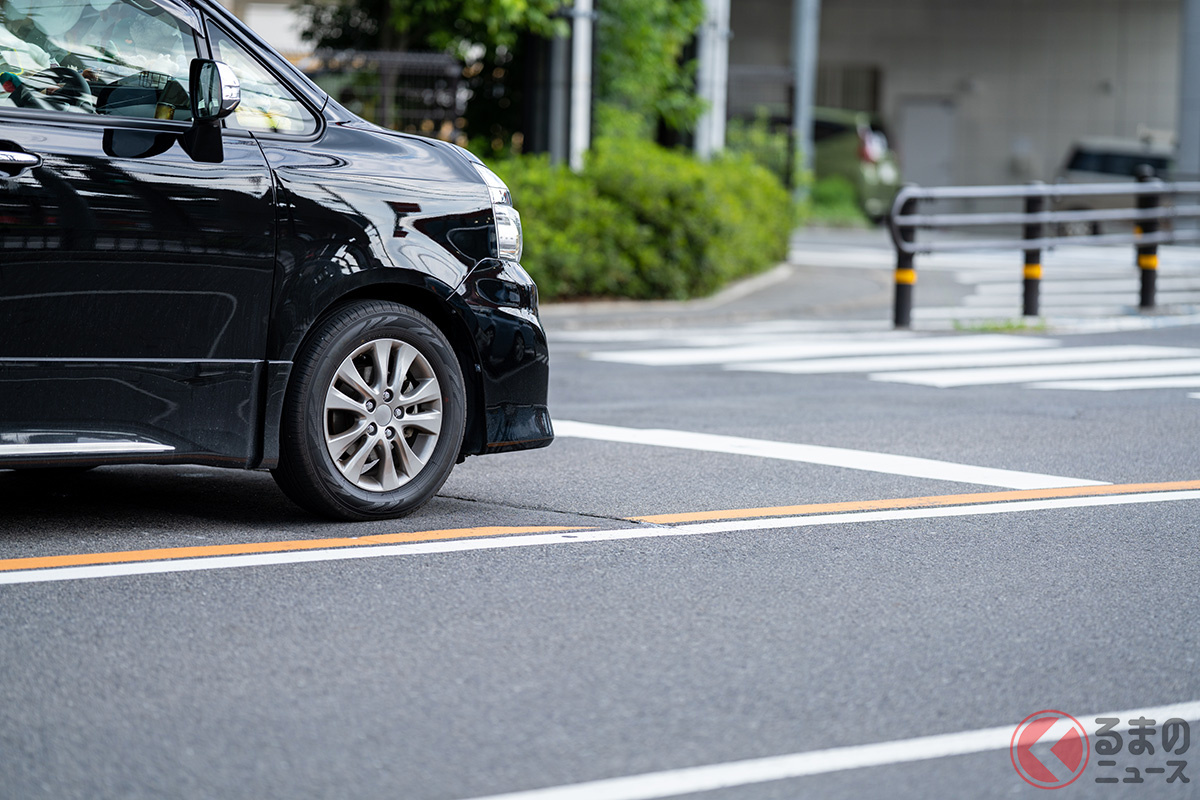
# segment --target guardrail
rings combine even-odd
[[[926,253],[975,250],[1023,250],[1023,316],[1038,316],[1043,249],[1066,242],[1101,245],[1135,245],[1135,261],[1140,273],[1139,309],[1148,310],[1155,308],[1159,244],[1200,240],[1200,229],[1180,227],[1179,222],[1200,220],[1200,204],[1175,202],[1184,196],[1200,194],[1200,181],[1166,182],[1155,177],[1147,167],[1139,171],[1137,182],[1072,185],[1035,183],[1005,186],[931,187],[905,186],[896,196],[889,217],[890,232],[896,248],[894,327],[910,328],[914,286],[916,282],[915,255]],[[921,214],[922,204],[990,200],[1023,202],[1022,210],[994,212],[954,211]],[[1020,238],[966,238],[917,241],[918,230],[961,231],[968,228],[994,229],[1001,226],[1021,227]],[[1128,198],[1129,207],[1058,210],[1053,208],[1082,198]],[[1062,226],[1075,225],[1098,231],[1100,224],[1129,223],[1130,231],[1083,236],[1062,234]]]

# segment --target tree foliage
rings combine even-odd
[[[596,103],[596,128],[598,136],[652,138],[660,120],[675,130],[689,130],[704,108],[694,91],[694,61],[685,60],[686,51],[705,15],[703,0],[599,0],[597,4]]]
[[[330,2],[303,3],[297,7],[306,21],[305,37],[323,47],[370,50],[403,49],[451,52],[462,57],[480,46],[493,50],[513,50],[524,31],[548,36],[564,32],[564,23],[555,17],[567,0],[334,0]]]
[[[469,93],[464,134],[481,153],[504,152],[523,123],[522,108],[526,66],[520,54],[527,35],[550,36],[566,34],[566,22],[557,14],[568,0],[329,0],[297,6],[305,23],[304,36],[318,47],[338,50],[447,52],[464,63],[462,79]]]
[[[491,143],[506,143],[523,124],[520,111],[527,66],[522,51],[527,35],[550,37],[569,34],[567,10],[573,0],[324,0],[296,6],[305,21],[305,37],[320,47],[337,49],[435,51],[452,53],[465,63],[464,77],[472,94],[467,113],[467,134],[483,152],[503,150]],[[694,33],[704,17],[704,0],[596,0],[595,111],[596,135],[652,139],[661,122],[678,131],[689,130],[704,107],[694,94],[694,62],[686,58]]]

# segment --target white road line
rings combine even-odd
[[[1100,485],[1104,482],[975,466],[951,462],[849,449],[661,429],[637,429],[556,419],[554,425],[556,436],[769,458],[914,477],[1017,489],[1029,489]]]
[[[805,339],[786,341],[765,341],[761,345],[717,347],[694,350],[675,348],[632,351],[595,352],[589,356],[594,360],[650,366],[676,366],[718,364],[742,361],[751,362],[788,359],[897,353],[982,351],[1058,346],[1055,340],[1018,336],[996,335],[975,335],[955,337],[899,338],[868,342],[856,341],[815,342]]]
[[[1093,306],[1108,303],[1127,303],[1132,304],[1138,302],[1140,289],[1136,286],[1125,292],[1093,292],[1081,283],[1076,292],[1046,293],[1041,296],[1041,305],[1054,309],[1071,310],[1077,306]],[[1200,292],[1170,292],[1160,289],[1157,294],[1157,302],[1162,305],[1194,304],[1200,302]],[[963,304],[967,307],[994,306],[1004,297],[993,294],[977,294],[964,297]],[[1014,306],[1019,307],[1021,302],[1015,292],[1012,296]]]
[[[1008,725],[887,742],[841,747],[600,780],[571,785],[479,797],[471,800],[650,800],[849,770],[908,763],[1008,749],[1018,723]],[[1131,729],[1128,720],[1146,718],[1161,721],[1174,718],[1189,721],[1200,719],[1200,702],[1187,702],[1146,708],[1089,714],[1077,717],[1087,730],[1095,730],[1095,718],[1108,717],[1122,720],[1114,729],[1123,732]],[[1021,779],[1013,774],[1014,791]]]
[[[487,538],[422,542],[406,544],[196,558],[165,561],[137,562],[0,572],[0,585],[26,584],[141,575],[196,572],[247,567],[314,563],[549,546],[557,545],[635,540],[863,523],[1046,511],[1097,506],[1113,506],[1200,500],[1200,490],[1075,497],[956,506],[826,514],[790,517],[683,524],[674,526],[645,526],[600,530],[505,536]]]
[[[1140,288],[1140,281],[1130,270],[1130,276],[1126,278],[1065,280],[1056,282],[1048,279],[1043,281],[1040,290],[1042,296],[1064,294],[1075,294],[1082,290],[1092,293],[1132,293],[1136,297]],[[1023,294],[1023,281],[1013,280],[1014,276],[1010,274],[1002,281],[979,283],[975,289],[976,295],[1000,295],[1018,297]],[[1193,277],[1178,277],[1174,278],[1160,277],[1156,284],[1158,292],[1189,291],[1200,291],[1200,279]]]
[[[1141,378],[1098,380],[1055,381],[1031,384],[1030,388],[1064,390],[1113,391],[1170,388],[1187,388],[1200,387],[1200,375],[1190,375],[1186,376],[1174,376],[1155,378]]]
[[[1172,347],[1120,345],[1113,346],[1079,347],[992,352],[853,357],[726,365],[727,370],[796,374],[811,374],[903,370],[1058,363],[1072,363],[1194,356],[1200,356],[1200,350]]]
[[[988,320],[1000,320],[1017,319],[1021,317],[1021,309],[1019,301],[1009,305],[981,307],[952,306],[946,307],[914,307],[912,311],[914,320],[965,320],[969,319]],[[1123,315],[1136,305],[1137,298],[1133,298],[1129,303],[1123,305],[1083,306],[1064,309],[1064,313],[1074,316],[1094,317]],[[1054,313],[1054,309],[1042,308],[1042,317]]]
[[[1070,380],[1200,374],[1200,359],[1163,359],[1144,362],[1128,362],[1083,364],[1039,365],[1023,367],[1009,367],[881,373],[870,375],[872,380],[930,386],[939,388],[978,385],[1043,382],[1053,380]]]

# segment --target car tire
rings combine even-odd
[[[374,301],[343,306],[318,325],[295,363],[281,418],[279,466],[271,472],[282,490],[297,504],[320,515],[346,520],[367,520],[399,517],[418,509],[441,488],[458,459],[466,418],[466,395],[460,366],[451,344],[432,321],[413,309],[395,303]]]

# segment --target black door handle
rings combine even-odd
[[[42,162],[41,157],[35,154],[18,151],[0,151],[0,171],[14,177],[27,170],[39,166]]]

